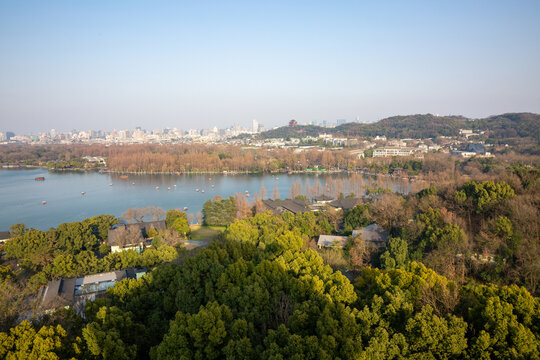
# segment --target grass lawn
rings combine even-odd
[[[190,227],[191,231],[190,240],[199,241],[213,241],[217,239],[219,233],[223,231],[226,228],[223,226],[211,226],[191,225]]]

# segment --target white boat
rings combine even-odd
[[[81,191],[81,195],[85,195],[85,194],[84,190],[82,193]]]
[[[42,201],[42,205],[44,205],[48,203],[46,201]]]
[[[205,190],[201,190],[201,193],[205,193]]]
[[[183,210],[186,211],[188,210],[188,207],[184,207]]]
[[[159,190],[159,186],[156,186],[155,189],[158,190]]]
[[[201,190],[197,189],[194,191],[198,192]]]
[[[168,191],[172,190],[170,189],[172,188],[168,187]]]

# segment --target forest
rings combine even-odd
[[[540,239],[540,168],[514,159],[472,160],[463,163],[429,158],[421,163],[432,184],[408,195],[376,190],[361,204],[347,211],[324,208],[315,212],[273,215],[260,206],[266,190],[250,203],[242,195],[209,201],[203,209],[204,221],[227,226],[219,238],[204,249],[185,251],[177,234],[186,230],[187,216],[180,211],[126,211],[123,220],[136,221],[141,213],[165,217],[168,226],[154,246],[139,254],[132,251],[111,254],[106,245],[106,230],[119,221],[113,217],[104,215],[41,232],[18,224],[11,227],[12,238],[3,248],[0,282],[0,358],[101,359],[379,359],[536,359],[540,357],[539,245]],[[66,308],[48,314],[27,306],[32,293],[49,279],[144,265],[150,272],[138,280],[126,279],[107,290],[107,296],[88,303],[82,314]],[[374,249],[362,239],[349,236],[351,231],[373,223],[381,225],[390,235],[386,246]],[[318,249],[314,242],[321,233],[348,236],[346,246]],[[35,313],[31,320],[16,321],[24,310]],[[291,189],[290,197],[304,196],[301,188]]]

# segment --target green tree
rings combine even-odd
[[[133,322],[131,313],[123,311],[115,307],[104,307],[100,308],[95,317],[83,330],[83,337],[90,353],[96,357],[102,359],[131,359],[135,358],[137,347],[137,342],[141,341],[140,337],[144,334],[144,330],[140,324]]]
[[[54,326],[44,326],[38,331],[27,321],[23,321],[16,327],[11,329],[9,333],[4,333],[0,332],[0,358],[7,359],[27,359],[31,360],[46,359],[57,359],[68,358],[71,356],[80,355],[80,351],[75,351],[73,345],[69,343],[66,332],[60,325]]]
[[[408,257],[408,246],[406,241],[398,237],[396,238],[390,237],[387,244],[387,248],[385,252],[381,255],[381,263],[384,269],[389,269],[402,268],[407,263]]]
[[[352,230],[361,228],[367,226],[372,223],[370,212],[370,208],[368,204],[356,205],[353,209],[344,212],[343,219],[343,223],[345,231],[351,232]]]
[[[166,222],[167,228],[171,228],[176,230],[182,235],[189,235],[190,230],[186,213],[179,210],[174,210],[172,209],[167,211],[165,220]]]

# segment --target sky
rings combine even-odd
[[[224,127],[236,124],[248,127],[255,118],[267,128],[284,125],[292,118],[299,122],[347,120],[369,122],[395,115],[430,113],[443,115],[457,114],[475,118],[508,112],[540,112],[540,1],[445,1],[315,1],[203,1],[144,1],[130,0],[42,1],[0,0],[0,130],[28,134],[54,129],[58,131],[130,129],[140,126],[147,129],[170,127],[178,129]]]

